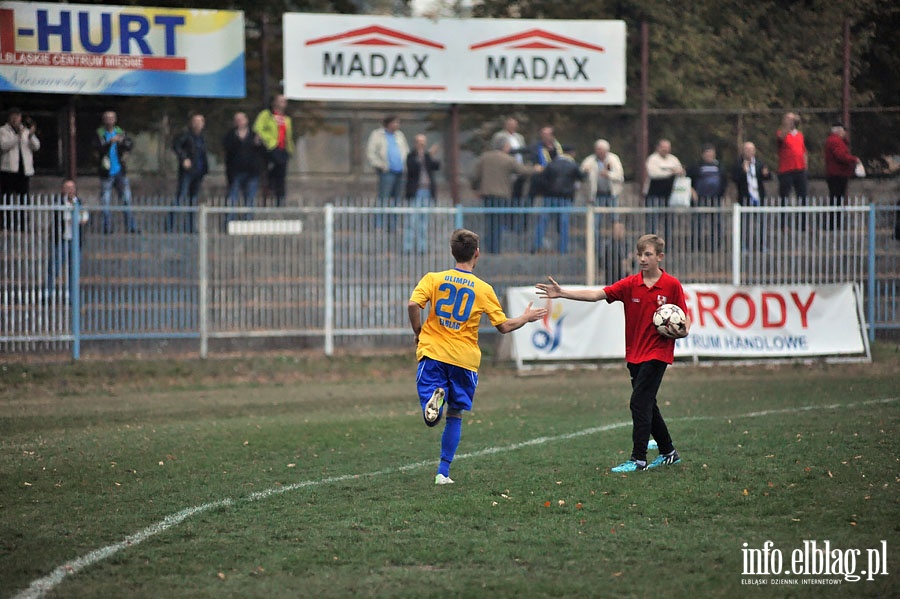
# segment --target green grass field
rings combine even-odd
[[[412,356],[324,358],[320,356],[157,362],[84,362],[69,365],[0,367],[0,596],[69,597],[742,597],[900,597],[897,552],[900,547],[900,353],[895,345],[875,345],[875,363],[671,368],[659,399],[683,461],[676,466],[624,476],[610,474],[609,467],[627,458],[630,445],[629,384],[624,366],[518,378],[507,364],[488,363],[483,370],[475,410],[466,417],[452,486],[433,486],[441,430],[425,428],[414,395]],[[789,569],[791,553],[809,540],[862,551],[853,571],[866,569],[867,550],[887,545],[887,573],[853,582],[838,576],[751,577],[743,575],[743,543],[755,549],[772,540]],[[780,580],[840,579],[841,585],[772,586]],[[768,581],[766,586],[747,586],[748,578]]]

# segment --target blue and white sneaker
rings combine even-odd
[[[439,421],[441,417],[442,411],[445,401],[445,390],[442,388],[436,388],[428,402],[426,404],[424,410],[424,419],[427,425],[431,427],[435,426]]]
[[[435,485],[441,485],[454,484],[454,481],[448,476],[443,475],[439,473],[435,477]]]
[[[647,462],[631,459],[615,467],[611,468],[611,472],[616,473],[627,473],[645,470],[647,467]]]
[[[666,465],[671,465],[680,463],[680,456],[677,451],[673,449],[669,454],[664,455],[660,455],[651,462],[647,467],[649,469],[655,468]]]

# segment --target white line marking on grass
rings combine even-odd
[[[123,550],[136,545],[180,524],[190,517],[213,509],[230,507],[242,502],[254,502],[295,490],[368,477],[374,477],[399,473],[434,465],[435,461],[431,459],[396,467],[360,474],[350,474],[300,482],[271,488],[250,494],[240,499],[227,498],[182,510],[118,542],[98,549],[54,569],[49,575],[33,581],[28,588],[15,595],[13,599],[38,599],[59,585],[67,576],[71,576]],[[632,422],[619,422],[565,434],[541,437],[500,447],[492,447],[457,455],[455,460],[486,456],[595,434],[629,426]],[[808,411],[847,408],[896,402],[899,398],[895,397],[845,404],[836,404],[767,410],[731,416],[705,416],[674,418],[669,422],[753,418],[782,414],[794,414]]]

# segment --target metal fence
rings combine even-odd
[[[421,274],[453,266],[447,243],[452,229],[464,226],[482,234],[482,255],[477,271],[503,298],[507,287],[531,285],[550,275],[567,284],[602,285],[632,270],[635,239],[648,230],[658,231],[668,242],[664,267],[686,283],[726,283],[764,285],[857,282],[864,291],[870,336],[900,327],[900,241],[896,230],[900,207],[853,200],[838,209],[813,200],[807,207],[647,208],[546,207],[536,208],[377,208],[371,199],[346,200],[322,207],[267,209],[208,207],[174,209],[178,226],[170,226],[173,209],[167,206],[136,206],[131,208],[138,232],[105,228],[102,212],[94,207],[64,209],[54,197],[35,197],[25,206],[0,206],[0,350],[2,354],[68,352],[78,359],[83,342],[190,339],[204,356],[227,343],[254,339],[304,341],[330,354],[336,347],[383,346],[407,341],[406,302]],[[124,207],[111,207],[111,223],[127,222]]]

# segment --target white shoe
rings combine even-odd
[[[437,423],[441,415],[441,410],[444,404],[445,392],[443,388],[436,388],[434,391],[432,396],[426,404],[424,412],[424,419],[429,426],[432,426]]]
[[[445,476],[441,474],[437,474],[435,477],[435,485],[439,485],[454,484],[454,482],[449,476]]]

